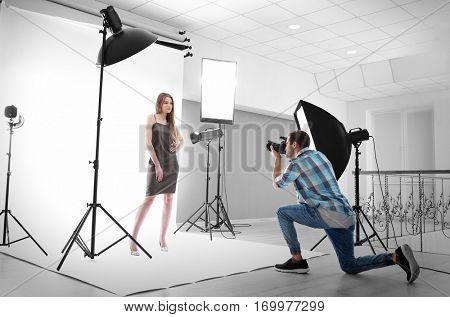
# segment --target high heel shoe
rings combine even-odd
[[[137,250],[130,250],[130,254],[133,256],[140,256],[140,252]]]
[[[168,248],[166,244],[166,246],[162,246],[161,242],[159,242],[160,247],[162,252],[168,252]]]

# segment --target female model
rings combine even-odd
[[[140,228],[156,196],[160,194],[164,194],[164,208],[163,206],[161,229],[159,239],[159,243],[162,251],[169,251],[165,239],[168,227],[172,205],[173,195],[176,190],[176,186],[179,168],[176,153],[182,146],[184,139],[175,126],[174,119],[174,104],[172,96],[166,93],[160,93],[156,102],[156,114],[149,116],[147,120],[146,133],[146,145],[150,155],[150,162],[147,175],[147,182],[146,197],[137,212],[132,236],[137,239]],[[130,247],[131,255],[139,256],[136,243],[131,242]]]

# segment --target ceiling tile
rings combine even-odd
[[[299,57],[303,57],[312,55],[313,54],[317,54],[325,52],[324,50],[313,45],[307,45],[301,47],[295,48],[288,50],[288,52],[295,55]]]
[[[133,9],[148,2],[148,0],[131,0],[127,1],[121,0],[107,0],[103,1],[98,1],[104,3],[107,5],[111,5],[115,7],[115,8],[119,8],[128,11]]]
[[[255,44],[257,45],[250,46],[245,48],[245,50],[258,55],[262,55],[264,56],[278,51],[278,50],[272,47],[268,46],[264,44]]]
[[[295,38],[291,36],[288,36],[280,38],[271,41],[265,42],[265,44],[273,47],[279,50],[286,50],[306,45],[306,43]]]
[[[399,41],[408,45],[411,44],[418,44],[427,42],[432,41],[441,41],[441,37],[443,39],[448,36],[448,35],[447,31],[442,37],[438,30],[428,30],[424,31],[416,32],[414,33],[404,34],[398,37]]]
[[[167,9],[152,3],[147,3],[132,10],[131,11],[131,12],[150,19],[153,20],[161,22],[179,15],[179,13],[175,11]]]
[[[331,30],[335,33],[341,35],[346,35],[359,32],[368,30],[373,28],[373,26],[366,22],[358,18],[354,18],[356,19],[353,19],[342,22],[337,23],[327,26],[327,28]]]
[[[276,23],[286,20],[291,19],[295,17],[295,15],[284,9],[276,5],[270,5],[246,14],[244,14],[248,17],[257,21],[262,24],[266,25],[270,25]]]
[[[356,43],[360,44],[374,41],[388,38],[391,36],[390,35],[377,29],[373,29],[361,32],[352,34],[346,36],[346,38]]]
[[[278,2],[280,6],[299,16],[300,16],[333,6],[335,5],[327,0],[313,0],[315,1],[307,0],[286,0]]]
[[[287,64],[294,67],[301,68],[309,66],[314,65],[314,63],[308,60],[301,58],[297,58],[297,59],[285,62]],[[450,85],[450,82],[449,83]]]
[[[433,81],[447,86],[450,86],[450,74],[445,74],[447,75],[436,76],[431,78]]]
[[[331,61],[340,59],[342,58],[334,54],[327,52],[323,52],[325,53],[316,54],[308,56],[305,58],[307,59],[318,64],[320,64]]]
[[[358,95],[367,94],[376,93],[378,92],[370,88],[366,87],[362,87],[362,88],[349,89],[345,90],[345,92],[351,95]]]
[[[236,16],[236,13],[223,8],[214,4],[210,4],[205,6],[204,6],[188,12],[186,15],[200,20],[212,24],[214,24],[219,22],[230,18]]]
[[[386,10],[371,14],[361,17],[365,21],[377,27],[379,27],[396,23],[411,19],[413,16],[406,12],[400,8],[396,7],[391,9]]]
[[[333,69],[345,68],[349,67],[353,65],[352,63],[346,60],[341,58],[341,59],[333,61],[325,62],[326,63],[321,63],[322,65],[330,68]]]
[[[389,96],[406,95],[410,94],[414,94],[415,92],[410,89],[406,88],[402,88],[404,89],[391,90],[383,91],[383,93]]]
[[[360,16],[369,14],[384,10],[391,8],[396,7],[396,4],[389,0],[355,0],[344,3],[341,7],[350,12],[356,16]]]
[[[422,86],[410,88],[412,90],[416,92],[422,93],[427,92],[439,91],[442,90],[447,89],[447,88],[439,84],[432,84],[428,85]]]
[[[265,56],[265,55],[273,53],[278,51],[278,50],[272,47],[268,46],[264,44],[256,44],[258,45],[249,46],[244,49],[252,53]]]
[[[323,72],[328,70],[330,69],[326,67],[321,65],[310,65],[312,66],[307,66],[302,68],[307,71],[312,73],[316,73]]]
[[[230,32],[217,27],[213,25],[209,26],[195,31],[195,33],[214,40],[220,40],[229,37],[233,35],[234,34]]]
[[[243,48],[257,44],[258,43],[249,38],[238,35],[236,35],[221,40],[221,42],[223,42],[229,45],[240,48]]]
[[[263,7],[267,6],[271,4],[271,2],[264,0],[244,0],[246,1],[240,0],[217,0],[219,1],[215,1],[215,4],[240,14],[243,14]]]
[[[333,92],[337,92],[339,89],[336,78],[334,70],[330,70],[332,71],[327,71],[319,73],[315,73],[315,77],[320,94],[321,93]]]
[[[359,56],[351,58],[347,58],[347,60],[353,64],[359,64],[363,65],[365,64],[372,63],[376,62],[383,61],[387,60],[387,58],[378,54],[371,52],[373,53],[369,53],[365,56]]]
[[[339,22],[340,22],[354,18],[354,16],[346,11],[337,6],[332,7],[328,8],[309,14],[303,17],[319,25],[324,26]]]
[[[423,20],[426,25],[444,27],[450,27],[450,10],[445,10],[447,11],[439,11]]]
[[[297,38],[305,42],[310,43],[314,43],[324,41],[332,38],[336,38],[338,36],[337,35],[325,28],[319,28],[307,31],[297,34],[293,35]]]
[[[339,5],[340,4],[350,1],[352,0],[329,0],[332,2]]]
[[[206,27],[207,25],[206,23],[189,17],[184,15],[180,15],[175,17],[168,20],[165,20],[164,23],[178,28],[184,30],[190,31],[194,31],[198,29]]]
[[[400,47],[400,48],[384,50],[381,50],[377,52],[380,55],[385,57],[389,59],[391,59],[408,56],[410,55],[414,55],[415,53],[411,48],[407,47]]]
[[[422,0],[410,3],[401,6],[411,14],[417,17],[423,17],[430,14],[434,12],[441,11],[450,10],[450,5],[448,5],[448,0]]]
[[[337,38],[331,39],[317,43],[315,45],[323,49],[328,50],[335,50],[355,45],[355,43],[343,37],[339,37]]]
[[[301,17],[297,17],[292,19],[287,20],[271,25],[270,27],[277,30],[278,31],[288,34],[295,34],[307,31],[313,29],[320,27],[316,24],[312,23],[312,22]],[[289,26],[291,25],[298,25],[301,27],[298,29],[290,29]]]
[[[353,46],[352,46],[336,50],[333,50],[332,53],[333,53],[344,58],[348,58],[361,57],[368,55],[370,52],[369,50],[359,45],[355,45]],[[354,53],[350,54],[348,52],[350,51],[354,51]]]
[[[250,19],[243,16],[238,16],[218,23],[216,25],[222,28],[235,33],[238,34],[250,31],[254,29],[262,27],[262,25]]]
[[[388,84],[376,85],[372,87],[374,90],[382,92],[392,90],[397,90],[405,88],[399,84],[395,83],[390,83]]]
[[[260,42],[264,42],[276,39],[285,36],[283,33],[279,32],[268,27],[263,27],[244,33],[243,34],[243,35]]]
[[[177,12],[184,13],[202,6],[209,4],[209,2],[205,0],[191,0],[187,1],[183,0],[152,0],[151,2],[153,3]]]
[[[389,34],[393,36],[399,36],[397,35],[408,33],[420,31],[429,28],[427,25],[414,18],[409,20],[398,23],[396,23],[386,26],[381,27],[380,30]]]
[[[270,54],[266,55],[266,57],[277,61],[284,62],[291,60],[293,60],[297,58],[296,56],[285,52],[277,52]]]
[[[391,37],[391,38],[380,40],[370,42],[362,44],[361,45],[371,51],[375,51],[381,49],[392,49],[401,47],[405,46],[405,44]]]

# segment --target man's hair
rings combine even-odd
[[[291,132],[290,132],[287,139],[290,144],[292,144],[295,140],[300,147],[302,149],[306,147],[309,147],[310,143],[310,139],[309,135],[306,132],[299,130]]]

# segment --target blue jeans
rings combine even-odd
[[[324,229],[333,246],[339,261],[341,269],[346,273],[353,274],[373,269],[394,265],[391,255],[386,253],[375,255],[363,256],[355,258],[354,254],[353,225],[348,228],[332,228],[324,222],[317,209],[304,204],[294,204],[280,207],[277,212],[278,220],[283,234],[291,253],[300,253],[300,245],[297,237],[297,233],[294,227],[294,222],[310,227]]]

